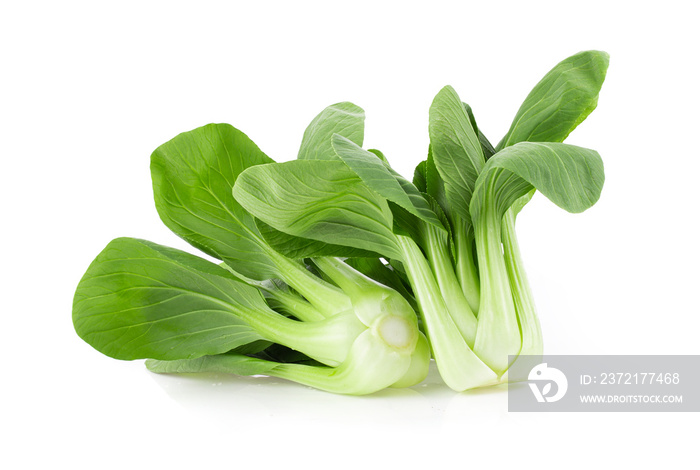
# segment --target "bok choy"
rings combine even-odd
[[[359,254],[364,252],[292,237],[265,227],[232,198],[233,182],[245,168],[273,162],[241,132],[226,124],[213,124],[181,134],[157,149],[152,155],[151,166],[156,206],[163,222],[178,235],[207,254],[223,261],[218,265],[187,253],[142,240],[123,238],[112,241],[89,267],[76,292],[72,318],[78,335],[107,356],[126,360],[148,358],[147,367],[156,372],[222,370],[244,375],[262,373],[285,378],[333,392],[353,394],[369,393],[390,386],[411,386],[426,377],[430,352],[425,338],[419,330],[414,310],[400,293],[373,280],[336,258],[319,258],[307,265],[300,254]],[[272,248],[266,237],[297,252],[299,260],[290,258]],[[290,349],[278,362],[280,347],[273,357],[266,348],[275,345]],[[287,361],[290,350],[303,353],[301,360]],[[332,127],[326,131],[342,132],[342,128]],[[318,132],[315,139],[326,140]]]
[[[149,370],[165,373],[210,371],[277,376],[336,393],[368,394],[386,387],[408,387],[425,379],[431,356],[447,386],[458,391],[504,382],[514,357],[543,353],[542,333],[515,233],[516,217],[537,190],[567,212],[578,213],[589,208],[599,199],[604,181],[603,162],[596,151],[562,142],[595,109],[608,64],[607,53],[587,50],[560,62],[535,86],[517,113],[509,130],[495,148],[479,128],[473,111],[449,85],[440,90],[429,109],[429,149],[410,180],[397,173],[380,150],[364,149],[364,110],[349,102],[338,103],[323,110],[306,129],[296,160],[276,164],[240,131],[227,124],[211,124],[179,135],[152,152],[151,169],[156,207],[164,224],[194,247],[219,261],[218,265],[191,254],[143,240],[124,238],[113,240],[91,264],[76,291],[72,317],[77,334],[100,352],[120,360],[146,359]]]

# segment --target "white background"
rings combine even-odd
[[[408,177],[426,152],[428,108],[439,88],[450,83],[473,108],[483,132],[496,144],[531,87],[557,62],[583,49],[603,49],[612,58],[597,110],[566,141],[598,150],[606,164],[606,183],[599,203],[584,214],[568,215],[538,195],[519,217],[518,232],[550,354],[700,354],[698,208],[698,32],[691,2],[410,2],[121,2],[3,2],[0,8],[0,153],[2,157],[2,272],[2,429],[9,434],[0,445],[0,467],[21,468],[201,468],[304,463],[309,468],[376,468],[382,465],[435,468],[513,465],[542,468],[678,466],[684,459],[696,459],[698,414],[508,414],[505,388],[453,393],[433,373],[425,383],[408,390],[390,390],[362,398],[335,396],[279,380],[211,376],[200,378],[161,377],[147,372],[140,362],[119,362],[98,354],[75,335],[71,322],[72,292],[90,261],[114,236],[134,236],[189,250],[160,222],[152,201],[149,170],[150,151],[180,132],[211,122],[228,122],[246,132],[268,155],[280,161],[294,158],[305,126],[324,106],[349,99],[367,112],[365,147],[381,148],[398,170]]]

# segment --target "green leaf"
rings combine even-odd
[[[446,85],[436,96],[430,108],[429,129],[432,156],[436,167],[444,183],[446,199],[450,207],[450,213],[454,213],[469,221],[469,205],[477,178],[485,161],[481,145],[462,102],[452,87]]]
[[[476,131],[485,159],[487,160],[495,154],[495,150],[490,142],[482,132],[478,126],[471,107],[467,103],[463,103],[464,108],[468,115],[473,129]]]
[[[522,142],[502,150],[488,161],[479,177],[471,204],[471,215],[476,221],[487,203],[501,215],[519,198],[524,196],[534,188],[538,190],[558,206],[572,213],[582,212],[593,205],[599,198],[604,182],[604,173],[602,161],[597,151],[560,143],[538,143]]]
[[[243,133],[227,124],[210,124],[191,131],[180,134],[154,151],[151,158],[151,169],[156,207],[162,220],[171,230],[194,246],[206,253],[222,260],[246,276],[255,279],[264,279],[277,276],[277,270],[266,252],[266,245],[257,228],[253,217],[234,200],[231,190],[240,172],[249,167],[273,162]]]
[[[344,137],[336,134],[332,139],[333,148],[338,156],[369,188],[390,201],[398,205],[422,221],[440,228],[444,229],[443,225],[422,195],[414,185],[389,167],[376,155],[363,149]]]
[[[415,168],[414,172],[413,181],[414,186],[420,191],[427,194],[427,174],[426,176],[427,159],[419,163]]]
[[[422,249],[428,251],[433,240],[437,238],[447,249],[449,256],[454,256],[454,247],[450,222],[441,207],[433,197],[426,193],[421,193],[431,209],[435,214],[441,224],[439,227],[435,225],[426,223],[420,220],[416,220],[410,213],[390,202],[394,220],[394,232],[411,237]]]
[[[292,258],[314,256],[370,256],[374,254],[296,237],[276,231],[270,227],[264,227],[233,198],[232,189],[239,174],[248,167],[275,162],[268,157],[244,134],[228,124],[211,124],[179,135],[156,150],[152,156],[151,168],[156,206],[162,220],[170,229],[193,245],[208,254],[224,261],[238,272],[251,279],[262,280],[281,276],[278,264],[273,260],[279,257],[270,254],[271,246]]]
[[[258,290],[239,281],[219,266],[187,253],[143,240],[120,238],[111,241],[92,263],[78,285],[73,302],[73,322],[78,335],[99,351],[114,358],[128,360],[144,358],[153,358],[166,360],[192,358],[210,354],[219,354],[263,338],[238,316],[240,311],[256,312],[266,308],[265,302]]]
[[[295,259],[299,259],[315,257],[376,257],[377,253],[366,250],[333,244],[320,242],[316,240],[305,238],[292,236],[276,229],[256,218],[256,224],[261,234],[267,243],[276,251],[289,258]]]
[[[358,145],[362,146],[364,137],[364,123],[365,115],[363,109],[349,102],[342,102],[330,106],[326,108],[314,118],[305,131],[297,159],[308,160],[333,160],[337,158],[331,144],[331,139],[334,134],[342,135]]]
[[[258,289],[241,281],[224,268],[184,252],[145,241],[125,238],[112,241],[88,269],[76,292],[73,315],[75,329],[83,339],[104,354],[121,359],[150,358],[164,360],[187,359],[230,351],[253,341],[265,340],[285,345],[326,364],[337,365],[343,361],[357,336],[366,330],[353,311],[346,308],[340,313],[323,320],[306,322],[290,319],[270,309]]]
[[[276,368],[279,364],[265,360],[246,356],[241,354],[230,353],[226,354],[213,355],[187,360],[175,360],[171,361],[151,360],[146,360],[146,365],[149,370],[156,373],[202,373],[206,372],[215,373],[228,373],[241,376],[262,375],[268,373]]]
[[[380,150],[374,149],[368,149],[368,152],[370,152],[377,156],[385,165],[390,166],[389,162],[385,155]]]
[[[429,147],[428,156],[425,167],[426,183],[426,193],[430,195],[440,206],[450,220],[453,216],[450,205],[447,198],[445,190],[445,184],[435,164],[431,146]]]
[[[385,199],[368,188],[346,164],[340,161],[312,161],[296,160],[289,162],[251,167],[240,176],[233,190],[235,197],[250,213],[276,229],[292,235],[372,251],[388,257],[400,256],[392,229],[392,214]]]
[[[585,51],[574,55],[557,64],[532,90],[516,114],[509,131],[495,149],[499,150],[519,142],[529,141],[534,142],[562,142],[597,106],[598,96],[607,72],[610,57],[607,53],[599,51]]]
[[[519,198],[511,205],[510,209],[513,213],[514,218],[521,211],[534,196],[536,191],[533,187],[533,189],[527,193],[523,196]]]

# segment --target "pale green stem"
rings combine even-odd
[[[393,289],[379,283],[361,273],[337,258],[319,258],[314,260],[317,266],[346,292],[351,298],[354,314],[368,327],[376,328],[376,332],[395,348],[401,345],[410,349],[414,347],[417,339],[418,331],[417,319],[415,311],[402,295]]]
[[[398,354],[373,335],[372,331],[368,330],[363,334],[359,336],[346,361],[338,367],[334,368],[317,367],[298,364],[281,364],[266,374],[288,379],[317,388],[337,393],[358,395],[372,393],[392,385],[403,378],[410,368],[411,362],[411,354]]]
[[[478,312],[480,300],[480,281],[473,248],[474,234],[473,229],[468,227],[466,222],[460,219],[456,221],[454,229],[454,236],[456,252],[456,273],[465,297],[469,303],[474,314],[478,317]]]
[[[270,249],[268,253],[270,257],[274,262],[279,271],[283,281],[290,285],[302,295],[327,318],[332,316],[339,312],[345,311],[351,308],[350,298],[337,287],[319,278],[309,271],[300,262],[294,261]]]
[[[501,244],[501,218],[495,208],[487,204],[482,209],[480,219],[475,221],[475,233],[481,284],[481,292],[477,334],[474,349],[478,356],[501,376],[509,367],[509,355],[517,356],[521,348],[521,337]]]
[[[232,267],[225,263],[220,263],[221,266],[246,283],[260,289],[271,307],[279,309],[290,314],[303,321],[319,321],[332,316],[321,312],[307,301],[300,294],[280,288],[272,280],[266,281],[260,281],[247,277],[233,269]]]
[[[455,273],[450,255],[446,237],[429,227],[426,231],[427,244],[426,251],[428,261],[436,278],[439,289],[452,319],[469,346],[473,347],[477,329],[477,320],[465,296]]]
[[[294,292],[277,288],[271,288],[259,286],[264,291],[268,304],[272,307],[288,313],[300,320],[306,322],[321,321],[327,317],[302,297]]]
[[[223,306],[229,310],[253,328],[264,339],[280,344],[301,352],[327,365],[336,366],[344,361],[354,341],[366,328],[351,311],[328,318],[321,321],[309,322],[298,321],[286,317],[270,309],[255,309],[234,307],[230,304],[222,302]]]
[[[339,286],[341,290],[351,297],[358,295],[362,295],[367,289],[374,289],[378,287],[385,287],[356,270],[338,258],[327,257],[313,259],[318,268]]]
[[[503,219],[502,234],[506,267],[513,295],[514,303],[522,334],[522,345],[520,355],[543,355],[543,342],[540,322],[536,312],[534,301],[524,268],[515,231],[516,212],[511,208],[506,213]]]
[[[483,363],[474,353],[464,339],[451,317],[430,266],[420,249],[411,238],[398,235],[397,240],[402,252],[404,265],[418,303],[420,312],[438,369],[445,383],[454,390],[461,391],[498,382],[496,374]]]

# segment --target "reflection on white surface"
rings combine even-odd
[[[351,426],[371,424],[385,426],[420,425],[429,427],[438,427],[468,418],[470,414],[505,413],[507,404],[507,387],[501,386],[460,393],[450,390],[442,381],[433,362],[427,379],[414,387],[399,389],[386,389],[368,396],[347,396],[328,393],[281,379],[261,376],[243,377],[218,373],[169,375],[148,373],[169,397],[184,408],[198,414],[205,414],[209,423],[216,422],[223,426],[246,417],[254,417],[276,423],[293,422],[310,424]]]

